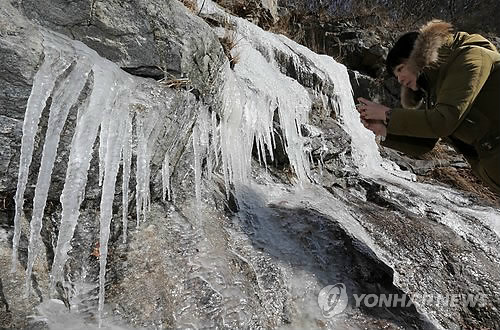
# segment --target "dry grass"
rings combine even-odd
[[[456,155],[455,151],[449,147],[439,142],[436,145],[431,151],[423,155],[422,156],[421,158],[426,160],[430,160],[441,161],[446,160]]]
[[[433,169],[428,175],[419,177],[421,181],[426,182],[438,181],[449,185],[458,189],[476,194],[479,198],[492,205],[500,206],[500,196],[489,190],[487,186],[476,177],[470,168],[457,168],[450,166],[441,166]],[[448,163],[448,160],[457,155],[455,151],[443,144],[438,143],[432,151],[425,154],[421,157],[427,160],[434,160],[443,164]]]
[[[198,10],[197,6],[197,2],[194,0],[180,0],[184,5],[186,8],[192,12],[196,12]]]
[[[186,86],[190,84],[191,83],[190,79],[186,78],[170,79],[164,79],[166,78],[159,80],[160,83],[169,88],[181,88]]]
[[[487,188],[473,173],[471,169],[467,168],[462,168],[458,169],[453,167],[440,167],[432,170],[428,176],[420,177],[421,181],[426,182],[431,182],[434,180],[447,184],[462,191],[471,192],[487,203],[496,206],[500,206],[500,196]]]

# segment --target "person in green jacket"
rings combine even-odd
[[[361,103],[357,106],[361,120],[365,127],[382,137],[382,145],[416,157],[433,149],[439,138],[446,140],[467,159],[474,173],[496,193],[500,193],[500,54],[492,43],[480,35],[463,32],[454,32],[451,24],[438,20],[433,20],[421,27],[419,31],[407,33],[399,39],[389,53],[386,62],[387,70],[395,76],[401,85],[401,100],[402,108],[390,108],[363,98],[357,100]]]

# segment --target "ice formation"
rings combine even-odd
[[[34,138],[38,128],[40,117],[50,95],[52,99],[49,111],[49,118],[35,192],[28,251],[28,262],[26,272],[26,288],[29,293],[31,273],[40,241],[40,231],[52,173],[61,134],[71,108],[78,107],[77,121],[72,141],[64,187],[60,197],[62,208],[61,220],[51,275],[51,286],[53,291],[57,282],[63,281],[64,275],[63,268],[67,260],[70,243],[78,220],[80,205],[84,197],[86,184],[95,141],[99,133],[99,183],[102,187],[100,214],[100,279],[99,310],[102,310],[104,294],[105,272],[110,225],[117,173],[121,162],[123,167],[123,214],[124,230],[126,234],[126,226],[128,202],[128,182],[130,177],[132,133],[132,115],[129,110],[132,99],[131,93],[135,88],[134,80],[112,63],[104,59],[80,42],[73,41],[54,33],[44,31],[44,60],[34,79],[32,92],[28,102],[23,129],[18,185],[16,195],[15,232],[13,242],[13,269],[17,263],[17,252],[20,234],[20,220],[23,215],[23,206],[28,174],[34,147]],[[146,188],[149,177],[148,159],[149,153],[144,152],[137,174],[144,183],[138,193],[139,201],[148,201],[149,192]],[[139,148],[146,149],[145,144],[143,127],[139,125],[137,129],[139,137]],[[86,100],[80,102],[79,98],[87,83],[91,88],[91,93]],[[143,115],[137,115],[138,121],[142,121]],[[142,217],[145,210],[140,208]]]
[[[137,226],[146,219],[151,203],[150,180],[150,165],[158,132],[154,126],[161,122],[159,109],[169,107],[169,100],[159,100],[142,95],[137,87],[141,80],[127,74],[83,44],[52,32],[44,32],[44,60],[34,79],[32,92],[28,101],[24,122],[18,182],[15,200],[15,232],[13,240],[13,267],[16,267],[24,198],[39,120],[50,96],[53,100],[49,110],[49,119],[34,198],[25,286],[30,287],[30,278],[40,237],[43,215],[60,137],[70,109],[75,107],[79,110],[71,146],[65,182],[61,196],[62,216],[51,275],[52,291],[57,282],[64,281],[64,268],[84,197],[95,141],[99,137],[98,180],[102,190],[100,206],[100,243],[99,312],[103,311],[106,261],[117,175],[121,166],[123,242],[127,240],[129,199],[129,191],[135,190],[135,210]],[[318,55],[284,37],[265,32],[245,20],[232,17],[231,22],[236,32],[237,45],[233,51],[239,52],[240,60],[233,71],[226,62],[222,72],[224,83],[219,92],[221,103],[221,111],[211,111],[205,106],[200,106],[190,141],[193,150],[196,200],[199,205],[202,201],[203,173],[208,180],[215,171],[222,172],[227,192],[249,182],[253,147],[256,147],[259,161],[266,167],[268,157],[273,160],[276,145],[274,123],[278,117],[285,150],[298,183],[306,186],[310,178],[310,156],[305,149],[301,129],[307,120],[312,101],[307,89],[284,73],[283,63],[276,56],[287,58],[300,74],[313,74],[335,88],[330,95],[323,90],[313,90],[323,101],[325,108],[333,108],[339,116],[343,127],[352,137],[353,156],[361,174],[375,178],[380,178],[393,185],[387,192],[396,194],[398,187],[407,185],[412,192],[423,199],[433,199],[439,208],[453,216],[459,217],[446,197],[453,200],[457,198],[451,191],[443,188],[430,188],[421,184],[409,184],[414,177],[381,158],[372,133],[363,128],[359,121],[346,68],[326,56]],[[331,205],[325,212],[335,214],[335,204],[329,200],[322,200],[317,188],[295,193],[297,206],[301,200],[307,200],[318,209]],[[166,149],[161,168],[163,201],[172,200],[171,171],[171,154]],[[204,14],[215,13],[219,10],[211,1],[207,0],[203,8]],[[455,226],[458,233],[472,236],[472,229],[463,224]],[[476,217],[485,217],[489,211],[474,210]],[[132,154],[136,155],[136,172],[132,173]],[[90,89],[90,95],[82,101],[82,90]],[[131,189],[129,182],[134,174],[136,185]],[[280,195],[277,201],[288,197]]]
[[[269,62],[248,40],[249,35],[242,34],[235,37],[240,41],[234,51],[240,52],[240,61],[235,67],[234,72],[228,69],[223,92],[224,102],[224,119],[221,125],[221,144],[223,163],[229,165],[223,166],[229,171],[225,174],[230,182],[247,182],[251,162],[252,148],[255,140],[258,151],[259,159],[266,165],[266,155],[273,159],[273,151],[275,147],[273,121],[276,110],[278,113],[280,126],[283,134],[284,146],[292,168],[299,182],[305,182],[309,180],[309,160],[303,149],[304,139],[301,134],[301,126],[307,122],[308,114],[311,107],[311,100],[306,89],[295,80],[281,73],[274,59]]]
[[[171,200],[171,194],[172,196],[170,185],[170,169],[169,158],[168,153],[165,153],[164,160],[162,164],[162,197],[163,201]]]
[[[124,134],[122,141],[122,155],[123,163],[122,186],[122,215],[123,237],[123,242],[125,243],[127,239],[128,219],[128,208],[129,202],[128,197],[131,166],[132,156],[132,119],[129,113],[126,117],[125,125]]]
[[[17,250],[20,234],[20,220],[23,215],[23,202],[39,119],[49,97],[53,99],[49,112],[49,121],[42,153],[42,159],[35,192],[33,216],[31,222],[28,265],[26,272],[26,288],[29,293],[31,283],[29,279],[36,256],[44,210],[60,137],[70,109],[76,108],[78,112],[71,145],[64,187],[60,197],[62,208],[61,221],[50,279],[52,293],[58,282],[64,282],[64,268],[80,213],[80,206],[84,198],[94,146],[98,137],[98,183],[101,188],[99,258],[100,263],[99,286],[99,313],[103,311],[105,275],[113,203],[118,173],[121,165],[123,241],[127,241],[129,198],[133,145],[136,153],[135,190],[135,208],[137,225],[145,219],[151,203],[150,180],[150,164],[157,132],[153,127],[160,121],[158,108],[169,106],[167,101],[152,101],[138,91],[140,80],[125,73],[114,64],[102,58],[82,43],[70,40],[56,33],[44,31],[44,60],[34,80],[32,93],[26,109],[16,203],[13,266],[17,265]],[[265,165],[267,156],[272,157],[275,146],[273,122],[276,110],[279,115],[285,148],[299,182],[308,181],[309,164],[308,158],[303,150],[303,138],[299,130],[306,121],[311,102],[306,90],[294,80],[280,73],[276,63],[271,63],[249,43],[242,41],[248,55],[242,61],[235,72],[226,65],[223,71],[225,83],[220,92],[222,109],[219,114],[203,106],[199,108],[198,115],[191,137],[194,159],[196,201],[201,204],[202,171],[208,179],[216,169],[223,173],[227,190],[249,181],[253,143],[258,147],[259,158]],[[172,200],[170,158],[166,151],[161,170],[163,199]],[[89,89],[88,96],[83,97],[85,88]],[[277,81],[268,79],[270,75],[277,77]]]

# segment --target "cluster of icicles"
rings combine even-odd
[[[64,270],[85,192],[95,142],[99,135],[99,183],[102,189],[100,207],[100,234],[99,323],[104,305],[104,291],[107,251],[117,177],[121,165],[123,240],[126,241],[129,196],[132,161],[134,145],[136,154],[135,190],[137,229],[140,219],[146,220],[150,202],[150,162],[155,140],[153,126],[160,120],[158,108],[168,108],[170,100],[151,100],[140,94],[142,78],[133,77],[83,44],[52,32],[44,31],[44,60],[34,78],[32,91],[28,101],[24,121],[17,190],[15,198],[15,229],[13,241],[13,271],[17,264],[25,192],[34,149],[34,143],[43,110],[51,97],[49,116],[33,203],[26,273],[26,288],[28,295],[31,289],[31,275],[41,240],[42,221],[61,135],[71,109],[77,107],[78,114],[71,144],[64,187],[60,197],[62,211],[58,237],[50,277],[50,292],[53,293],[58,282],[64,283]],[[273,116],[275,109],[279,109],[286,151],[299,180],[307,180],[309,165],[303,151],[303,141],[299,128],[306,119],[310,104],[307,95],[288,94],[290,87],[287,80],[281,88],[271,86],[264,75],[249,87],[242,71],[239,76],[230,70],[223,70],[226,82],[220,91],[222,108],[220,118],[201,104],[192,135],[194,158],[196,201],[201,202],[202,159],[207,159],[205,171],[209,179],[215,169],[222,171],[227,188],[232,184],[245,182],[250,172],[252,149],[255,141],[259,151],[259,159],[265,162],[274,147]],[[162,168],[163,200],[171,199],[169,156],[167,151]],[[262,70],[262,66],[250,59],[248,67],[250,71]],[[82,92],[87,88],[91,91],[86,94]],[[291,114],[283,113],[291,108]]]
[[[61,221],[51,273],[50,292],[54,292],[56,284],[64,280],[64,267],[80,212],[80,206],[84,197],[90,163],[96,138],[99,132],[99,183],[102,188],[100,208],[100,278],[99,311],[102,312],[107,251],[115,187],[120,160],[123,168],[122,182],[123,210],[123,239],[126,240],[129,184],[132,158],[132,119],[136,120],[137,160],[136,184],[137,221],[146,214],[149,204],[149,163],[150,153],[145,137],[148,133],[144,123],[147,119],[145,115],[133,111],[134,101],[132,93],[136,87],[133,79],[111,63],[102,59],[93,51],[79,42],[74,42],[53,33],[44,32],[44,60],[34,78],[32,91],[28,101],[24,122],[17,190],[15,198],[15,229],[13,241],[13,270],[16,270],[18,245],[20,237],[20,221],[23,216],[24,195],[33,154],[34,144],[42,112],[51,96],[49,116],[33,203],[26,273],[26,287],[28,294],[31,288],[31,274],[41,240],[42,221],[60,137],[71,109],[79,103],[82,92],[92,76],[93,83],[90,95],[84,100],[78,110],[77,121],[71,145],[64,187],[60,197],[62,208]]]

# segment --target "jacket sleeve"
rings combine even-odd
[[[446,76],[443,81],[442,86],[437,93],[437,100],[436,104],[433,108],[425,110],[396,108],[392,109],[391,117],[387,129],[388,134],[409,136],[427,138],[437,138],[451,135],[461,123],[484,84],[488,78],[494,63],[491,58],[484,53],[479,47],[469,47],[461,50],[448,66]]]
[[[394,135],[388,134],[385,139],[385,140],[380,143],[382,146],[390,148],[395,150],[400,151],[408,155],[416,157],[425,154],[433,149],[438,140],[437,138],[419,138],[415,137]]]

